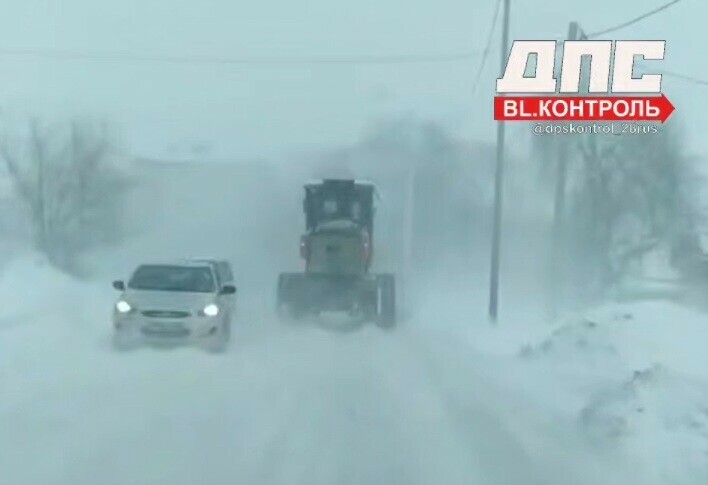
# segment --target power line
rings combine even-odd
[[[475,51],[441,54],[381,55],[362,55],[323,57],[240,57],[192,56],[155,56],[124,53],[94,53],[65,50],[0,49],[0,56],[7,57],[30,57],[46,59],[69,60],[136,62],[152,62],[182,64],[209,64],[263,66],[276,65],[296,65],[347,64],[401,64],[458,62],[471,60],[481,55],[486,56],[486,52]]]
[[[684,74],[674,71],[666,70],[662,68],[660,71],[661,74],[666,77],[673,78],[688,82],[697,85],[708,86],[708,80],[701,79],[696,77]],[[645,70],[650,69],[646,65],[641,63],[637,63],[637,66]]]
[[[476,92],[491,46],[492,39],[494,34],[499,13],[500,13],[502,2],[502,0],[497,0],[497,1],[485,47],[483,52],[482,59],[475,78],[472,91],[472,96]]]
[[[593,33],[587,35],[581,28],[581,38],[588,39],[596,37],[624,28],[667,9],[672,6],[681,1],[682,0],[674,0],[663,5],[641,15],[629,21],[623,23],[614,27]],[[708,81],[673,71],[662,69],[661,72],[663,76],[682,80],[694,84],[699,85],[708,86]],[[638,66],[647,69],[646,65],[639,63]]]
[[[593,38],[609,33],[619,30],[634,24],[649,17],[654,15],[680,2],[682,0],[674,0],[663,5],[641,15],[633,19],[623,23],[603,30],[588,34],[587,35],[588,38]]]
[[[692,83],[694,84],[708,86],[708,80],[705,80],[671,71],[662,70],[661,73],[667,77],[671,77]]]
[[[662,76],[672,78],[678,79],[690,83],[698,85],[708,86],[708,80],[701,79],[697,77],[684,74],[675,71],[667,70],[662,68],[659,72],[660,72]],[[642,62],[637,62],[636,66],[645,71],[647,71],[651,68]]]

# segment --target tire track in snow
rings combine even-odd
[[[438,387],[440,396],[444,397],[448,411],[447,415],[467,442],[477,442],[474,448],[492,470],[488,474],[497,483],[517,483],[547,485],[594,485],[598,483],[624,485],[631,482],[634,475],[621,461],[608,463],[605,456],[597,454],[582,439],[575,422],[563,422],[547,410],[536,409],[536,401],[514,387],[513,378],[504,374],[513,362],[489,361],[478,356],[469,346],[453,341],[440,342],[436,338],[426,339],[416,336],[404,347],[426,361],[425,369],[431,382]]]

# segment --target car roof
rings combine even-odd
[[[327,181],[331,180],[332,181],[348,182],[352,182],[356,185],[365,186],[370,186],[374,187],[375,185],[373,181],[362,179],[311,179],[306,181],[304,185],[308,187],[318,186],[322,185]]]
[[[189,258],[185,261],[196,263],[200,263],[205,264],[203,263],[212,264],[231,264],[227,261],[229,260],[214,258]]]
[[[138,265],[138,267],[145,266],[168,266],[191,267],[206,267],[210,266],[210,262],[205,260],[179,259],[174,260],[157,261],[142,263]]]

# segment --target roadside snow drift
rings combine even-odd
[[[638,476],[655,483],[708,483],[708,354],[705,349],[708,338],[708,317],[704,314],[667,302],[654,301],[605,307],[585,317],[569,321],[537,344],[524,346],[518,355],[521,360],[546,376],[546,382],[556,382],[555,395],[562,394],[590,441],[598,447],[624,454],[639,463]]]

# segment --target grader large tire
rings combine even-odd
[[[382,274],[377,277],[377,297],[376,322],[379,327],[387,329],[393,329],[396,325],[396,299],[395,276],[391,274]]]

